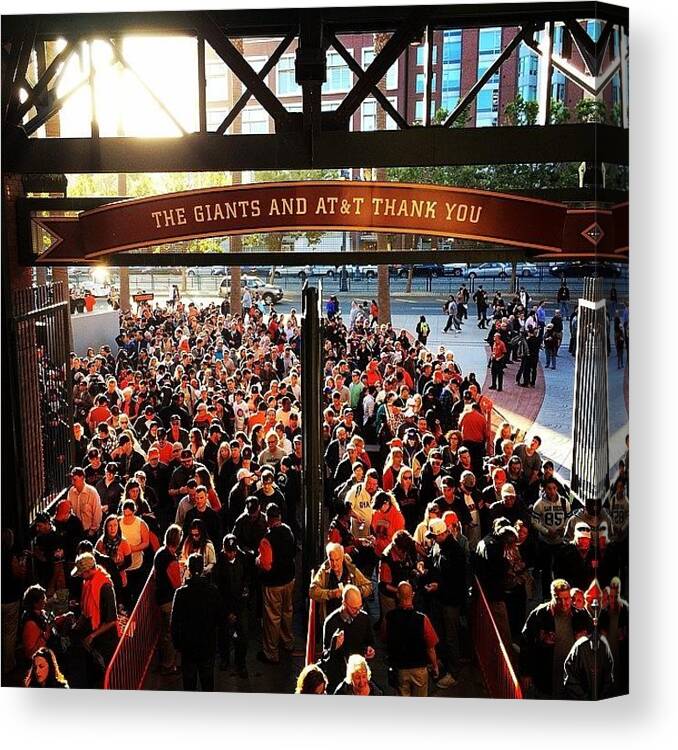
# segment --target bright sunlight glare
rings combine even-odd
[[[77,52],[69,61],[58,89],[59,96],[65,95],[83,81],[83,85],[67,100],[60,114],[60,129],[62,137],[81,137],[90,135],[91,101],[88,83],[91,62],[93,63],[96,118],[101,136],[168,137],[181,135],[180,125],[189,133],[198,130],[197,69],[197,40],[186,37],[147,37],[131,36],[118,41],[119,49],[128,67],[123,66],[117,59],[110,42],[101,39],[79,44]],[[157,102],[156,98],[163,104],[167,111]]]

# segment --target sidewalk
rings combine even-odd
[[[541,456],[553,460],[557,473],[569,480],[572,456],[572,444],[571,440],[575,358],[569,352],[569,328],[566,321],[563,341],[557,362],[557,369],[544,371],[544,356],[541,352],[536,385],[534,389],[516,387],[515,380],[518,364],[509,365],[505,372],[503,393],[487,390],[490,382],[487,366],[490,350],[485,341],[487,330],[478,329],[476,317],[471,314],[462,327],[461,333],[443,332],[448,316],[442,314],[426,315],[431,331],[427,346],[434,352],[441,345],[452,351],[464,374],[475,372],[483,387],[483,393],[491,397],[500,415],[529,436],[538,435],[542,438]],[[610,463],[613,468],[625,449],[624,439],[628,431],[628,368],[617,369],[614,349],[608,360],[608,402],[610,453]],[[393,326],[413,331],[419,318],[414,310],[410,315],[393,315]]]

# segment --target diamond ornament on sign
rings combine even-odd
[[[596,221],[580,233],[596,247],[604,237],[605,233],[598,223]]]

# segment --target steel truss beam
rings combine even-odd
[[[628,130],[607,125],[594,124],[566,125],[487,128],[413,128],[403,131],[351,132],[323,132],[310,141],[301,132],[269,135],[236,135],[194,134],[178,138],[141,139],[128,137],[101,138],[96,142],[89,138],[28,139],[17,130],[13,143],[6,135],[3,154],[4,170],[22,173],[74,173],[147,172],[342,168],[348,166],[394,167],[401,166],[448,166],[474,164],[560,163],[596,160],[613,164],[628,164]]]
[[[598,42],[594,42],[577,21],[567,21],[565,25],[586,66],[589,73],[580,70],[561,55],[550,54],[546,46],[551,43],[547,38],[547,45],[541,44],[531,35],[523,41],[540,56],[544,67],[549,68],[553,67],[591,96],[598,97],[607,86],[618,71],[623,77],[627,62],[626,55],[620,50],[618,54],[601,74],[601,69],[604,56],[614,29],[612,23],[608,21],[602,31]],[[626,44],[627,30],[620,24],[620,37]]]
[[[364,100],[373,90],[411,42],[421,37],[425,26],[421,24],[419,11],[415,9],[393,34],[380,52],[375,57],[364,74],[360,76],[352,90],[348,93],[335,112],[331,113],[325,118],[329,129],[348,129],[349,119]]]
[[[191,14],[196,31],[202,36],[245,87],[257,100],[275,122],[277,132],[288,129],[288,124],[290,120],[289,114],[278,98],[271,91],[257,73],[235,47],[209,13],[198,12]]]
[[[565,23],[592,74],[588,75],[555,54],[544,65],[558,69],[588,93],[597,96],[621,66],[623,102],[628,98],[625,74],[628,10],[600,3],[534,3],[389,7],[243,10],[235,11],[10,16],[3,18],[3,100],[5,119],[3,146],[6,170],[33,172],[197,171],[362,166],[393,166],[592,161],[594,140],[579,125],[568,125],[566,132],[550,125],[531,130],[455,128],[449,138],[440,134],[438,125],[431,127],[428,106],[425,128],[409,128],[406,118],[394,108],[376,85],[412,42],[438,29],[493,26],[518,27],[520,31],[456,107],[445,123],[449,128],[523,39],[543,57],[543,50],[532,38],[535,31],[557,21]],[[206,132],[205,96],[200,97],[200,132],[177,139],[26,139],[54,116],[86,79],[60,98],[55,91],[69,56],[68,45],[42,73],[32,89],[25,85],[24,63],[33,48],[40,53],[45,42],[65,37],[74,48],[77,39],[118,39],[127,34],[149,34],[194,36],[199,47],[208,42],[240,81],[244,92],[214,134]],[[289,113],[264,80],[296,36],[299,40],[296,69],[303,92],[302,113]],[[324,69],[324,53],[331,43],[358,79],[334,112],[320,112],[320,90]],[[397,132],[347,133],[349,120],[367,96],[373,96],[401,130]],[[252,96],[275,121],[275,136],[223,135]],[[389,40],[365,71],[348,53],[338,36],[349,33],[391,34]],[[285,37],[258,75],[229,39],[253,39],[271,35]],[[598,142],[607,162],[627,164],[628,138],[611,132]],[[612,33],[619,34],[622,53],[601,73],[603,55]],[[606,21],[598,43],[594,43],[576,19],[597,18]],[[198,55],[198,89],[205,89],[204,58]],[[34,105],[38,113],[22,127],[21,122]],[[29,93],[24,103],[18,101],[21,87]],[[426,92],[430,93],[432,71],[428,69]]]
[[[232,37],[283,36],[291,27],[300,25],[313,13],[320,13],[323,25],[337,34],[351,33],[392,32],[410,15],[412,6],[396,6],[334,7],[317,9],[291,8],[244,9],[224,11],[210,11],[213,21]],[[525,2],[453,5],[417,5],[417,12],[423,25],[430,24],[437,28],[467,28],[497,26],[522,26],[528,23],[543,24],[550,20],[563,21],[568,19],[601,18],[628,28],[629,12],[626,8],[592,0],[584,2]],[[136,34],[140,35],[195,34],[195,28],[191,12],[170,12],[51,14],[40,15],[39,40],[51,40],[77,34],[89,36]],[[31,15],[3,17],[3,38],[23,29]]]
[[[347,64],[349,68],[358,78],[358,82],[365,81],[365,85],[370,85],[370,92],[381,105],[387,113],[391,116],[401,129],[408,129],[410,126],[400,113],[396,110],[383,93],[378,87],[378,80],[374,82],[374,75],[368,78],[367,74],[334,34],[330,38],[331,45],[339,54]],[[379,55],[383,55],[383,50]],[[370,64],[370,69],[374,62]]]

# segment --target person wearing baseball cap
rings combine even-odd
[[[245,508],[247,497],[254,495],[255,485],[258,476],[247,468],[240,468],[236,474],[236,483],[231,489],[228,496],[228,502],[221,508],[222,524],[225,528],[232,528],[238,518]]]
[[[224,437],[224,433],[221,426],[218,422],[212,422],[208,429],[208,438],[203,451],[202,462],[211,473],[216,476],[218,465],[218,457],[219,447]]]
[[[500,491],[501,499],[492,503],[489,507],[492,518],[506,517],[514,525],[519,519],[525,523],[529,523],[529,512],[517,497],[516,490],[512,484],[507,482],[503,484]]]
[[[81,616],[74,629],[83,635],[83,646],[93,658],[94,665],[100,669],[99,679],[103,678],[104,672],[117,646],[119,638],[117,605],[113,583],[110,577],[103,568],[97,565],[94,555],[88,551],[77,556],[74,567],[71,571],[71,576],[81,578],[83,582],[80,602]]]
[[[428,553],[425,563],[426,571],[422,581],[425,589],[432,598],[433,609],[438,615],[437,619],[439,623],[438,632],[440,639],[441,671],[442,677],[435,683],[439,689],[448,689],[457,683],[460,666],[460,650],[459,639],[460,613],[465,604],[467,595],[468,565],[464,550],[454,537],[443,518],[432,518],[429,523],[429,529],[426,536],[434,542]]]

